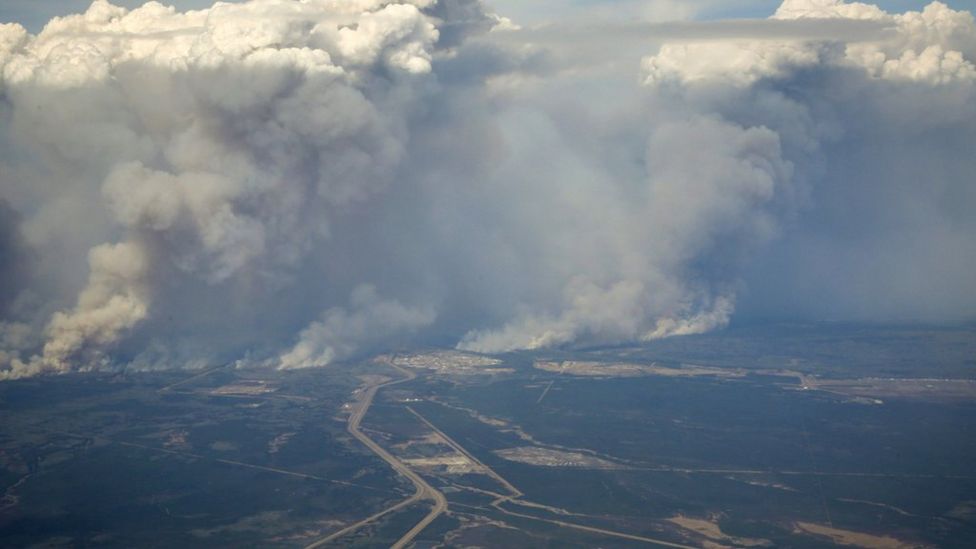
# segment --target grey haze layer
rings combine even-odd
[[[831,0],[787,0],[769,20],[633,25],[591,24],[523,29],[474,0],[255,0],[184,12],[153,2],[132,11],[98,0],[82,15],[54,19],[36,36],[14,23],[0,29],[0,378],[114,367],[189,367],[229,360],[287,368],[308,367],[399,344],[451,337],[462,350],[497,352],[587,342],[652,339],[721,328],[734,314],[955,322],[976,316],[976,229],[975,138],[976,26],[970,13],[935,2],[919,12],[889,14],[872,5]]]

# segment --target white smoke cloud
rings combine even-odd
[[[71,366],[69,361],[77,356],[80,351],[87,350],[97,354],[83,359],[82,363],[97,364],[100,349],[117,342],[124,332],[147,316],[146,279],[147,259],[139,246],[127,242],[113,245],[101,245],[92,249],[90,255],[90,281],[79,296],[76,308],[70,313],[56,313],[51,320],[48,330],[49,338],[44,347],[43,358],[44,364],[63,371]]]
[[[675,79],[687,83],[706,80],[717,80],[740,86],[752,85],[762,78],[782,77],[797,69],[818,66],[857,67],[875,78],[900,79],[940,84],[976,78],[976,68],[970,60],[976,51],[976,31],[972,14],[953,10],[943,3],[933,2],[922,11],[888,15],[877,6],[859,3],[845,3],[841,0],[786,0],[771,18],[777,20],[814,19],[831,20],[863,20],[879,22],[888,25],[888,35],[884,40],[839,44],[821,42],[777,40],[723,40],[667,45],[656,55],[645,59],[644,64],[648,85]]]
[[[52,20],[37,37],[29,37],[16,24],[2,27],[3,87],[11,142],[39,156],[37,171],[47,168],[95,204],[94,210],[113,219],[108,233],[121,236],[119,244],[97,244],[91,249],[91,276],[72,311],[53,315],[43,352],[28,363],[13,362],[13,371],[64,370],[95,365],[130,330],[147,317],[154,303],[152,272],[174,267],[216,285],[247,269],[270,269],[295,262],[318,236],[328,231],[329,211],[370,195],[388,183],[402,150],[399,96],[382,106],[364,95],[376,70],[388,71],[393,96],[397,81],[430,72],[430,51],[439,34],[417,5],[373,1],[307,4],[279,0],[216,5],[210,10],[182,13],[154,2],[132,11],[98,0],[83,14]],[[14,192],[35,182],[4,181]],[[37,216],[42,218],[51,201],[42,195]]]
[[[972,157],[958,147],[974,138],[974,69],[976,28],[972,15],[935,1],[920,12],[890,14],[873,5],[827,0],[789,0],[772,17],[777,20],[813,19],[825,25],[857,19],[886,25],[884,36],[850,42],[769,38],[699,41],[669,45],[642,62],[648,86],[677,87],[696,110],[710,110],[739,119],[760,121],[779,134],[804,181],[798,189],[808,202],[799,223],[750,270],[746,312],[782,318],[801,312],[830,318],[920,320],[935,322],[962,321],[973,318],[974,300],[964,273],[974,265],[976,248],[964,242],[976,227],[962,204],[972,204],[975,189],[965,175],[974,168]]]
[[[712,118],[692,117],[658,125],[650,134],[644,159],[651,170],[639,193],[608,204],[598,204],[596,195],[578,206],[600,212],[593,224],[616,223],[609,233],[595,226],[584,231],[589,238],[598,237],[591,247],[611,250],[607,257],[593,260],[611,262],[610,269],[580,266],[599,273],[599,280],[578,275],[567,280],[554,314],[540,315],[532,313],[538,306],[527,307],[530,312],[497,331],[471,331],[460,344],[460,348],[486,353],[547,347],[589,338],[601,341],[617,341],[659,337],[652,334],[671,332],[664,326],[670,323],[702,326],[700,332],[719,326],[721,322],[684,322],[688,316],[728,318],[728,314],[714,312],[727,309],[728,296],[709,294],[718,288],[689,280],[688,266],[701,256],[719,252],[715,248],[757,245],[772,236],[775,222],[765,208],[780,185],[790,185],[791,166],[782,159],[778,136],[765,128],[745,128]],[[620,238],[634,239],[621,244]],[[598,193],[600,188],[585,190]]]
[[[370,344],[381,343],[400,336],[409,335],[433,322],[435,316],[432,310],[409,308],[396,301],[380,299],[375,288],[367,284],[353,289],[348,309],[339,307],[326,311],[321,320],[313,322],[300,332],[298,343],[278,358],[276,365],[282,369],[304,368],[331,363],[335,360],[351,357]]]
[[[972,241],[973,157],[964,151],[976,136],[976,29],[971,15],[935,2],[920,12],[889,14],[875,6],[830,0],[787,0],[770,20],[728,25],[655,24],[666,43],[653,43],[636,26],[626,47],[640,51],[644,61],[630,65],[606,54],[616,38],[603,27],[523,31],[474,0],[254,0],[182,13],[154,1],[132,11],[98,0],[84,14],[54,19],[36,36],[15,24],[0,25],[0,194],[17,220],[0,224],[0,259],[13,258],[0,272],[0,378],[118,366],[181,367],[242,358],[283,368],[315,366],[406,341],[455,341],[461,349],[496,352],[576,343],[652,339],[724,327],[738,308],[762,316],[776,309],[797,315],[956,320],[976,314],[968,274],[976,265]]]

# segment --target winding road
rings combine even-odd
[[[426,516],[390,547],[394,549],[403,549],[421,532],[448,509],[448,503],[444,495],[407,466],[360,430],[360,425],[379,389],[410,381],[418,377],[415,373],[397,366],[391,362],[386,364],[404,374],[403,378],[380,383],[372,382],[367,384],[365,393],[348,419],[347,428],[348,432],[386,462],[397,472],[411,481],[415,488],[415,493],[410,497],[360,521],[335,532],[309,545],[304,549],[318,549],[382,517],[422,500],[428,499],[434,501],[434,507]],[[536,507],[552,511],[560,510],[520,499],[524,494],[491,468],[482,462],[410,406],[405,408],[440,437],[445,443],[477,465],[481,471],[501,484],[510,495],[491,494],[498,497],[491,504],[493,508],[507,515],[552,524],[557,526],[678,549],[694,549],[692,546],[559,520],[551,519],[520,513],[504,508],[502,504],[509,503],[526,507]]]
[[[391,546],[394,549],[402,549],[449,507],[445,496],[399,460],[371,439],[360,430],[360,425],[379,389],[406,382],[416,378],[416,374],[392,364],[387,364],[406,376],[400,379],[368,385],[364,395],[349,418],[347,425],[348,432],[391,466],[397,472],[411,481],[416,491],[411,497],[361,521],[340,530],[306,547],[306,549],[315,549],[356,530],[377,519],[418,501],[428,499],[434,501],[434,507],[423,519]]]

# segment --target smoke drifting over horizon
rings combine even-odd
[[[35,37],[16,24],[0,25],[0,379],[114,367],[195,367],[228,359],[289,369],[314,366],[399,344],[454,337],[459,349],[491,353],[585,342],[647,340],[720,328],[734,315],[956,322],[976,317],[976,181],[976,28],[972,15],[935,2],[920,12],[889,14],[874,6],[829,0],[787,0],[768,21],[699,26],[656,24],[643,36],[632,27],[623,41],[611,26],[523,29],[474,0],[254,0],[182,13],[154,1],[131,11],[98,0],[82,15],[54,19]]]

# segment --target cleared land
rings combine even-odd
[[[890,536],[876,535],[840,529],[819,524],[799,522],[795,524],[798,531],[829,539],[832,542],[840,545],[851,546],[873,549],[922,549],[930,546],[923,544],[905,542]]]
[[[556,450],[538,447],[520,447],[500,450],[493,452],[498,456],[511,461],[546,467],[564,467],[594,469],[624,469],[624,465],[578,452]]]
[[[693,532],[711,541],[724,544],[726,543],[741,547],[770,547],[774,545],[772,541],[766,539],[738,537],[729,535],[723,532],[716,519],[702,519],[679,515],[666,520],[684,529]]]
[[[722,378],[737,378],[745,376],[748,372],[740,369],[731,369],[683,364],[679,368],[665,367],[654,364],[649,365],[633,363],[585,361],[550,361],[540,360],[534,362],[534,367],[540,370],[556,373],[577,376],[636,377],[645,376],[690,377],[708,376]]]

